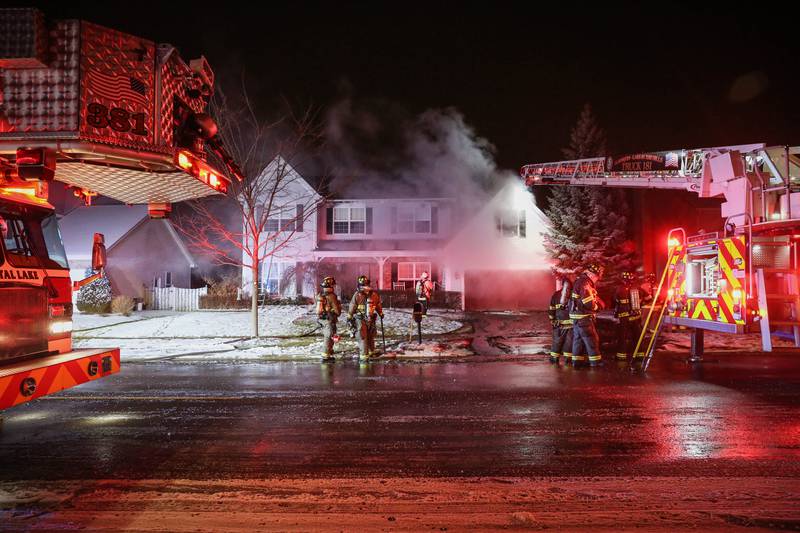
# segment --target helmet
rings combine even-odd
[[[586,271],[594,274],[599,276],[602,275],[603,271],[604,271],[604,267],[598,263],[592,262],[587,265],[585,269]]]
[[[427,272],[422,272],[420,279],[423,280],[423,281],[428,279],[429,275]]]
[[[324,288],[332,288],[336,283],[335,278],[331,276],[326,276],[321,283],[321,287]]]
[[[635,275],[633,272],[629,271],[626,271],[622,272],[621,277],[624,281],[632,281],[635,279]]]
[[[359,287],[369,286],[370,284],[370,280],[366,275],[362,275],[358,277],[357,283]]]

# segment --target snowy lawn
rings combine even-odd
[[[75,330],[73,338],[75,348],[102,347],[120,347],[123,361],[169,359],[178,357],[182,360],[209,360],[232,359],[236,360],[285,359],[317,357],[321,354],[322,346],[318,323],[311,306],[268,306],[259,311],[259,330],[262,337],[256,341],[249,339],[250,325],[250,312],[232,311],[202,311],[182,313],[149,312],[135,313],[128,317],[113,315],[104,316],[76,314],[74,318]],[[410,312],[396,310],[385,310],[384,325],[388,348],[407,338],[412,321]],[[459,312],[433,313],[423,320],[423,334],[440,334],[458,330],[463,324],[455,318],[463,318]],[[340,340],[335,349],[337,353],[352,355],[356,352],[356,344],[349,336],[346,320],[339,320]],[[432,354],[441,355],[440,347]],[[378,336],[378,346],[382,345]]]

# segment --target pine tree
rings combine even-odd
[[[86,285],[79,290],[76,303],[79,311],[86,313],[106,313],[110,311],[112,296],[112,292],[110,283],[107,277],[104,276]],[[88,268],[86,274],[86,278],[94,273]]]
[[[553,187],[548,208],[546,212],[552,225],[544,235],[544,245],[554,263],[554,272],[569,274],[578,273],[588,262],[597,262],[606,266],[606,275],[601,285],[608,287],[619,282],[621,272],[638,268],[637,257],[628,237],[628,205],[623,190],[600,187]],[[562,150],[564,156],[570,159],[580,159],[605,156],[606,150],[606,136],[593,115],[590,105],[586,103],[570,136],[570,145]]]

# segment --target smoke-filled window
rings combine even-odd
[[[431,272],[431,262],[398,262],[397,277],[398,281],[414,281],[420,278],[421,274],[424,272]]]
[[[504,237],[513,237],[526,238],[527,229],[526,224],[526,214],[525,210],[507,210],[499,213],[495,216],[496,228],[499,234]]]
[[[431,233],[431,208],[430,204],[410,204],[406,205],[401,205],[397,207],[396,216],[397,218],[396,225],[398,233]]]
[[[361,234],[366,233],[366,207],[335,207],[333,210],[333,232],[336,234]]]

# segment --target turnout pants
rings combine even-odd
[[[568,364],[572,358],[573,334],[573,329],[572,325],[560,325],[553,328],[553,335],[550,356],[550,361],[554,363],[558,362],[560,356],[563,356],[565,364]]]
[[[337,332],[337,318],[329,319],[321,319],[323,339],[323,351],[322,356],[326,358],[333,357],[334,352],[333,350],[334,342],[333,338]]]
[[[573,320],[573,331],[572,360],[574,365],[578,366],[588,361],[590,365],[598,364],[601,360],[601,356],[599,346],[599,336],[596,329],[594,317],[586,317]]]
[[[641,332],[641,316],[635,317],[620,317],[617,332],[617,340],[618,338],[616,358],[620,360],[625,360],[632,355]]]
[[[360,316],[356,316],[356,325],[359,354],[361,358],[366,358],[374,354],[375,350],[375,340],[377,329],[375,316],[369,318]]]

